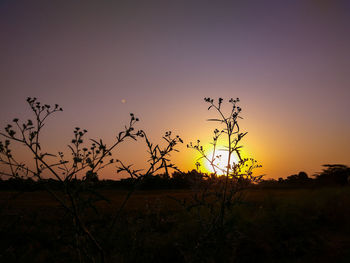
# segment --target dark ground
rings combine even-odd
[[[350,187],[334,187],[332,188],[302,189],[254,189],[246,191],[242,200],[228,213],[225,228],[221,231],[206,231],[212,229],[209,211],[202,209],[200,214],[193,211],[186,211],[176,200],[190,199],[194,192],[186,190],[139,191],[133,194],[125,209],[119,218],[113,232],[106,231],[115,211],[121,204],[127,191],[103,190],[102,194],[109,199],[111,203],[100,201],[97,205],[97,212],[92,210],[85,216],[89,226],[100,240],[105,240],[107,236],[108,242],[102,241],[106,248],[106,262],[273,262],[350,262]],[[18,193],[7,191],[0,191],[0,214],[0,262],[79,262],[76,251],[76,242],[74,238],[71,219],[50,195],[44,191]]]

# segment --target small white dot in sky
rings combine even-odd
[[[127,102],[125,101],[127,100],[123,99],[121,101],[123,104]]]

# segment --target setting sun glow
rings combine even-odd
[[[216,150],[215,155],[216,156],[215,159],[214,164],[217,168],[216,169],[217,174],[220,175],[225,174],[226,169],[228,162],[228,151],[224,150]],[[209,173],[213,173],[215,172],[209,160],[205,160],[205,161],[204,165],[206,170],[208,170]],[[238,155],[234,153],[231,155],[231,159],[230,164],[232,165],[239,162],[239,157],[237,156]],[[213,150],[208,154],[208,158],[211,159],[212,159],[213,154]]]

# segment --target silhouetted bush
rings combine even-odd
[[[326,185],[330,185],[334,184],[341,185],[345,185],[349,184],[350,172],[350,167],[340,164],[327,164],[323,165],[326,168],[323,171],[315,175],[315,179],[319,184]]]
[[[105,226],[109,233],[115,231],[115,226],[121,213],[130,197],[142,180],[147,185],[146,180],[153,180],[158,178],[155,174],[162,171],[169,177],[169,170],[178,168],[168,160],[171,152],[176,151],[175,147],[178,143],[182,143],[182,139],[178,136],[173,137],[170,131],[166,132],[163,138],[166,142],[165,149],[151,142],[144,130],[135,130],[134,126],[139,120],[134,114],[130,112],[130,120],[123,130],[116,135],[112,144],[108,145],[101,139],[91,139],[86,143],[85,138],[87,130],[76,127],[73,131],[73,138],[68,146],[69,152],[68,158],[63,152],[53,153],[44,151],[41,141],[41,134],[47,120],[53,115],[64,110],[57,104],[53,105],[43,104],[35,98],[27,97],[27,103],[34,118],[23,121],[16,118],[0,132],[0,175],[10,179],[1,183],[1,188],[25,191],[44,188],[57,202],[65,211],[71,220],[71,239],[75,241],[73,246],[76,253],[76,261],[83,262],[104,262],[106,253],[104,244],[110,242],[109,235],[102,236],[94,230],[95,226],[89,222],[89,217],[85,216],[92,211],[99,215],[96,204],[101,201],[110,201],[95,190],[104,185],[98,179],[98,172],[107,166],[115,164],[118,172],[126,172],[131,178],[125,185],[129,189],[129,183],[133,184],[121,205],[116,211],[109,223]],[[112,158],[113,151],[128,139],[144,139],[151,158],[147,164],[149,168],[143,173],[124,164],[121,160]],[[30,151],[32,162],[24,163],[17,157],[18,145]],[[160,187],[162,181],[158,180],[156,184]],[[16,143],[16,148],[12,145]]]

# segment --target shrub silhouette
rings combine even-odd
[[[287,177],[285,181],[288,183],[297,184],[305,184],[309,182],[311,180],[305,172],[302,171],[297,174],[291,175]]]
[[[75,246],[77,253],[77,257],[80,262],[95,261],[104,262],[106,251],[102,244],[108,242],[110,235],[97,239],[98,233],[93,231],[94,225],[89,222],[88,215],[92,209],[98,213],[96,202],[101,201],[109,201],[97,191],[95,186],[98,181],[98,172],[109,165],[116,164],[119,172],[127,172],[133,180],[133,185],[121,205],[115,212],[115,214],[106,228],[106,234],[114,231],[117,220],[138,183],[143,179],[153,175],[157,172],[164,170],[169,177],[169,169],[179,170],[169,160],[170,153],[175,150],[176,144],[183,142],[179,136],[172,137],[171,132],[167,132],[163,138],[167,144],[164,148],[150,142],[144,130],[135,130],[134,125],[140,120],[131,113],[130,120],[123,130],[118,133],[114,142],[110,145],[105,144],[102,139],[90,139],[89,144],[85,143],[85,137],[87,130],[76,127],[73,132],[73,138],[68,146],[72,158],[67,158],[62,151],[56,154],[43,151],[41,143],[41,133],[47,119],[54,114],[63,110],[58,104],[53,105],[42,104],[35,98],[28,97],[27,102],[34,116],[33,120],[29,120],[21,123],[18,118],[13,119],[13,123],[6,126],[4,132],[0,132],[2,139],[0,143],[0,163],[3,167],[0,174],[9,178],[14,181],[22,181],[21,189],[31,183],[33,179],[37,180],[64,209],[71,218],[73,231],[72,237],[75,241]],[[120,160],[112,158],[113,150],[128,139],[138,140],[136,139],[144,138],[150,154],[149,168],[144,172],[132,169],[132,165],[126,165]],[[27,164],[18,160],[12,149],[12,143],[18,143],[30,151],[33,157],[33,164]],[[60,189],[60,194],[57,193],[56,189]]]
[[[195,143],[189,143],[187,147],[195,150],[201,155],[195,166],[199,166],[199,160],[204,159],[210,164],[214,172],[212,175],[205,175],[205,180],[198,180],[198,185],[195,184],[195,193],[191,201],[184,204],[187,210],[194,211],[194,215],[198,216],[197,220],[201,222],[201,234],[196,245],[196,249],[201,252],[197,255],[197,261],[202,261],[205,254],[213,247],[217,250],[223,249],[227,246],[230,247],[229,243],[234,241],[226,236],[225,231],[228,225],[232,223],[230,214],[235,206],[240,203],[242,197],[241,193],[248,185],[255,182],[259,182],[262,177],[253,175],[253,169],[260,167],[254,159],[250,158],[242,158],[241,151],[241,140],[246,136],[247,132],[242,132],[239,125],[240,114],[242,110],[238,105],[240,98],[228,100],[231,108],[226,115],[222,108],[223,99],[220,97],[216,103],[213,98],[204,98],[205,102],[209,104],[208,110],[215,110],[219,118],[207,120],[218,123],[219,127],[216,128],[213,133],[212,149],[206,149],[201,144],[200,139]],[[221,157],[218,153],[218,142],[220,138],[224,139],[223,147],[228,154],[228,158],[225,167],[221,167],[217,165],[217,160]],[[232,163],[232,157],[235,153],[238,157],[238,163]],[[209,157],[208,153],[210,150],[213,152]],[[219,253],[218,251],[212,253]]]
[[[349,183],[350,173],[350,167],[347,166],[342,164],[325,164],[322,166],[326,168],[321,172],[315,175],[315,179],[321,184],[326,185],[336,184],[341,185],[345,185]]]

